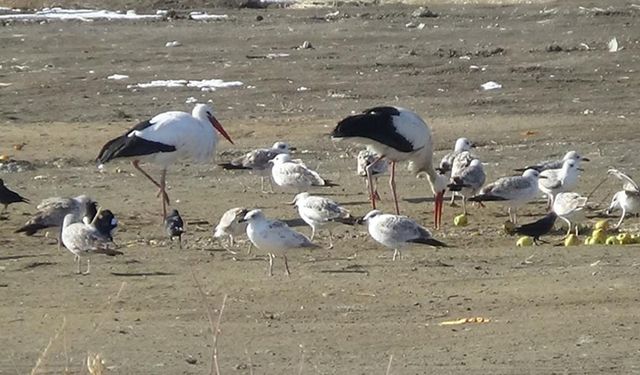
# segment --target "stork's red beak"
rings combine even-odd
[[[208,115],[209,119],[214,128],[225,138],[232,144],[234,144],[227,132],[225,130],[215,117],[211,115]]]
[[[434,202],[434,223],[435,229],[440,229],[442,220],[442,214],[444,202],[444,191],[443,191],[436,193]]]

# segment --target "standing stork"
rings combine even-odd
[[[356,143],[364,145],[379,155],[378,161],[385,158],[391,161],[391,168],[389,185],[393,196],[396,213],[399,214],[399,209],[396,191],[395,174],[396,162],[410,161],[410,170],[417,174],[426,173],[435,198],[434,219],[436,228],[440,227],[442,214],[443,200],[447,182],[445,177],[439,174],[433,166],[433,143],[431,130],[420,116],[409,110],[398,107],[385,106],[368,109],[362,113],[350,116],[340,121],[330,136],[335,139],[349,139]],[[376,163],[372,163],[366,169],[369,182],[369,193],[373,209],[376,209],[372,180],[371,166]]]
[[[214,128],[226,139],[233,144],[232,140],[222,126],[214,116],[212,107],[205,104],[196,104],[191,114],[178,111],[165,112],[138,124],[121,136],[111,140],[104,145],[97,158],[98,163],[103,164],[117,158],[133,158],[132,165],[154,184],[159,189],[158,196],[161,196],[163,221],[166,216],[166,205],[170,202],[166,190],[166,175],[168,167],[180,159],[190,158],[196,162],[207,162],[214,154],[218,139]],[[149,162],[160,166],[162,169],[159,183],[138,165],[142,161]]]

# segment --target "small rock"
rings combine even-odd
[[[264,17],[260,15],[259,15],[257,16],[256,17],[256,21],[260,21],[264,20]]]
[[[411,16],[414,17],[419,18],[417,17],[424,18],[434,18],[439,16],[437,13],[433,12],[427,8],[423,7],[420,7],[413,12],[412,12]]]
[[[300,49],[314,49],[314,48],[309,41],[305,41],[297,48]]]
[[[197,359],[190,356],[184,360],[189,364],[193,365],[197,364]]]
[[[183,45],[178,41],[170,41],[165,44],[165,47],[177,47]]]

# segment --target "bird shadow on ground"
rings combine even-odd
[[[176,273],[158,271],[154,271],[152,272],[111,272],[112,275],[122,277],[131,277],[152,276],[172,276]]]
[[[26,255],[22,255],[4,256],[0,257],[0,261],[7,260],[14,260],[26,258],[31,258],[45,256],[51,256],[51,254],[30,254]]]

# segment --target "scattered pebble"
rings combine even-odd
[[[502,87],[502,85],[494,81],[489,81],[481,85],[482,89],[486,91],[491,90],[497,89],[501,89]]]
[[[432,11],[425,7],[419,7],[419,8],[412,12],[411,16],[417,18],[435,18],[439,16],[438,14]]]
[[[170,41],[165,44],[165,47],[176,47],[183,46],[181,45],[183,44],[178,41]]]

